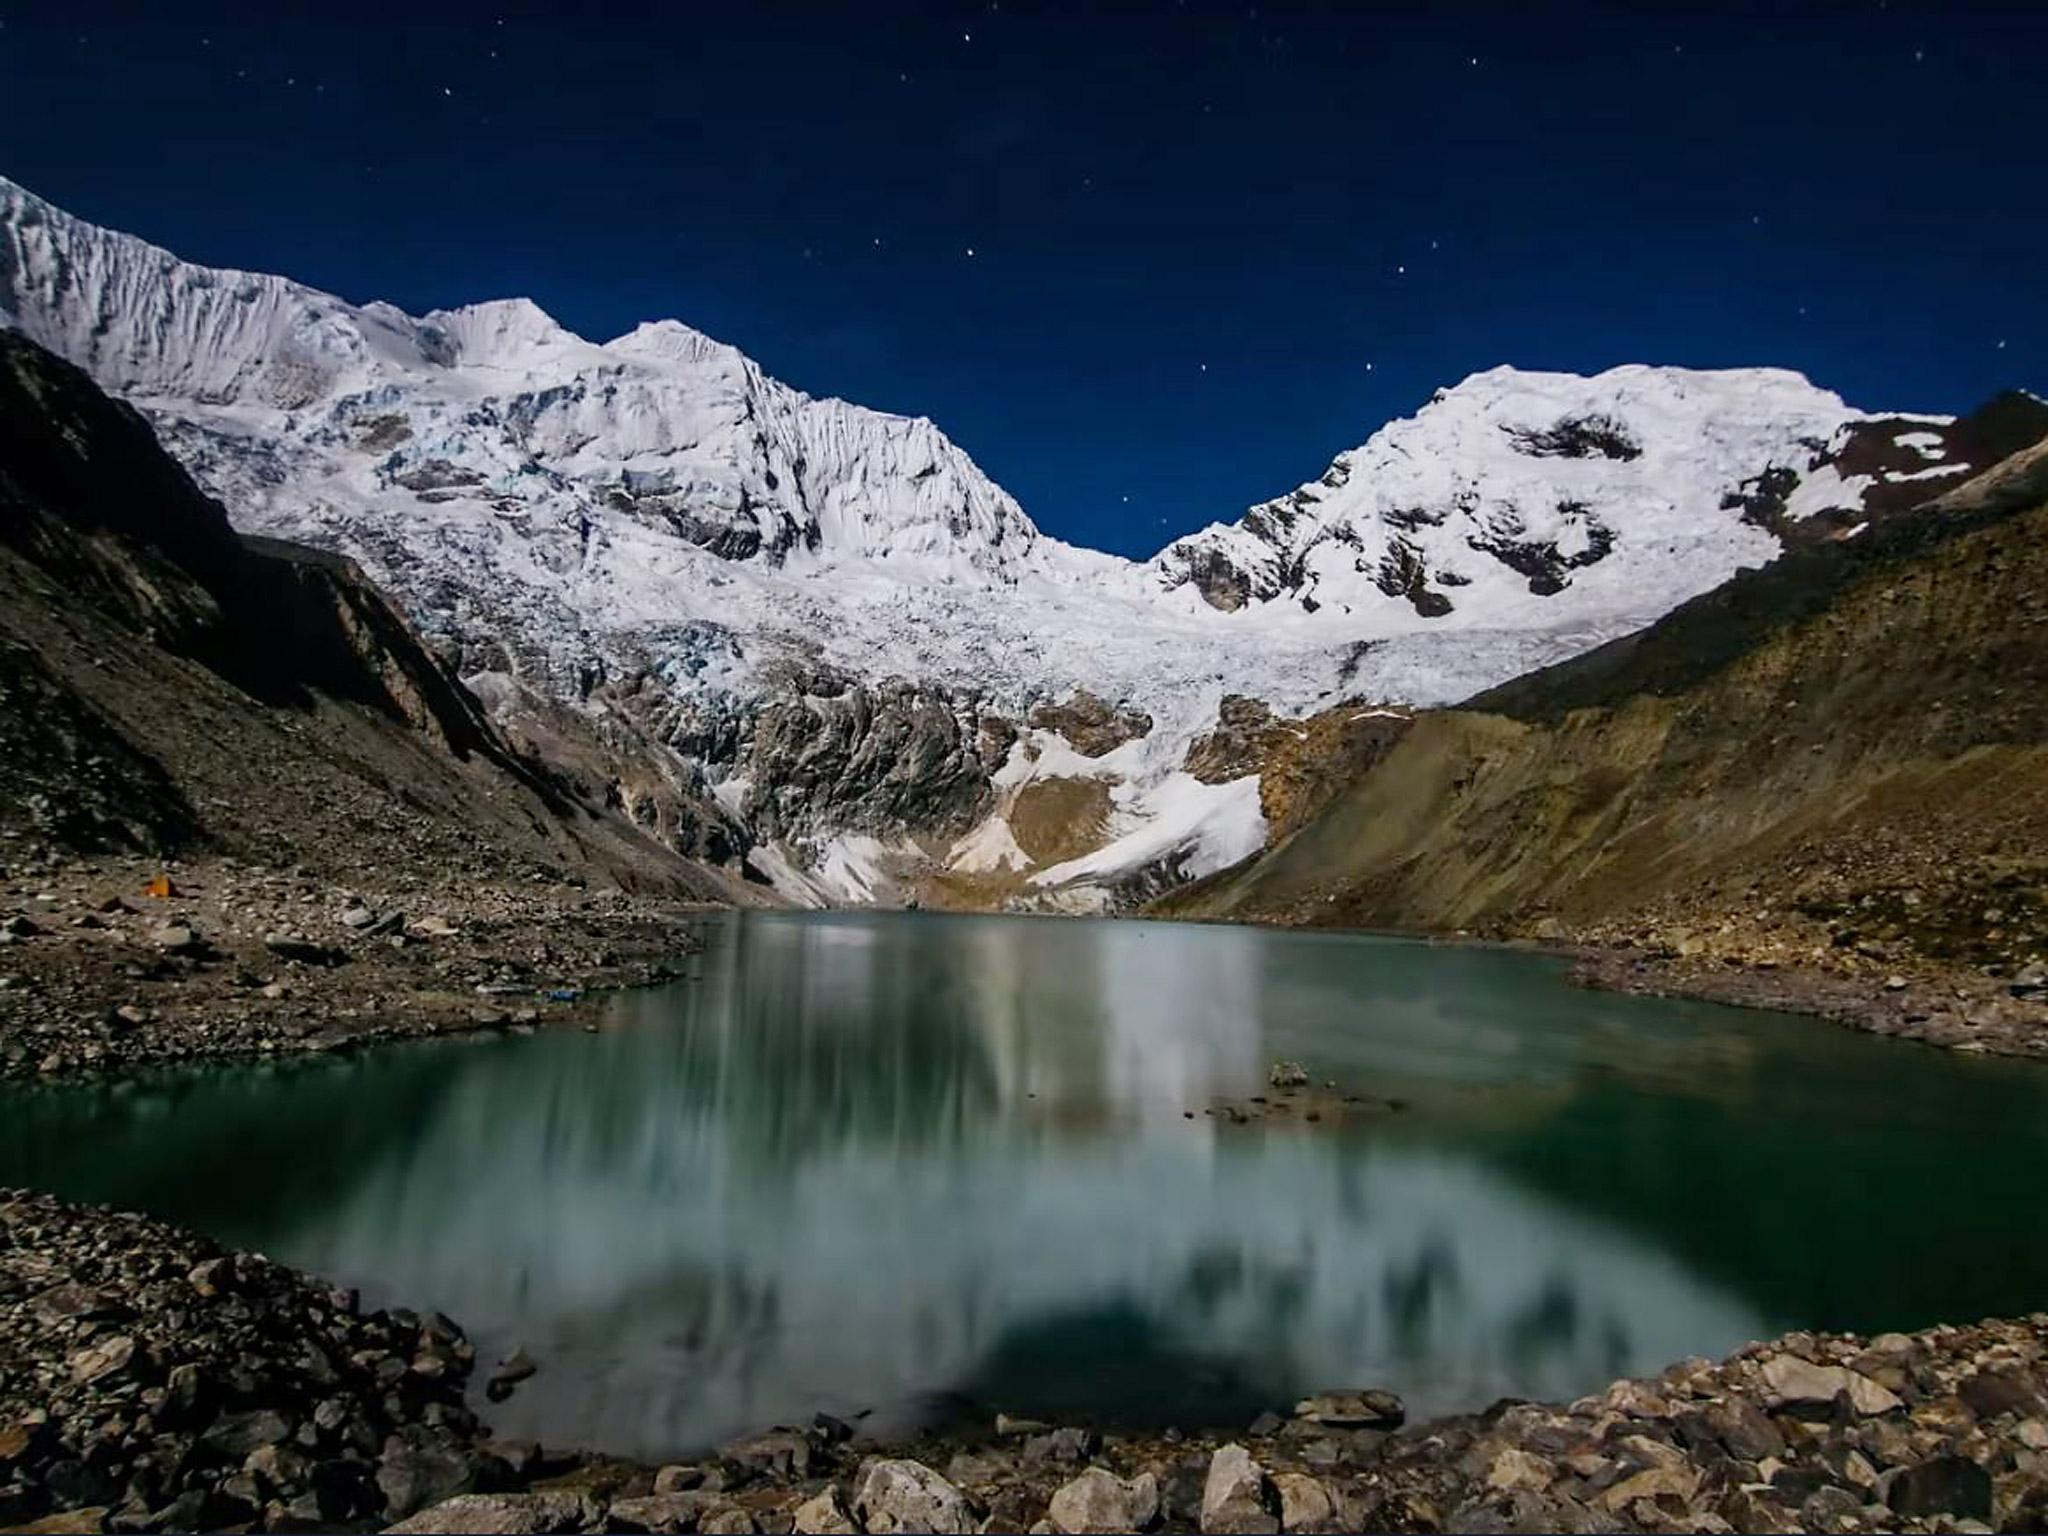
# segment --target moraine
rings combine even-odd
[[[145,1209],[401,1302],[458,1316],[490,1358],[523,1344],[541,1370],[489,1415],[502,1431],[658,1459],[822,1409],[888,1428],[1002,1410],[1050,1418],[1224,1427],[1333,1383],[1388,1386],[1425,1416],[1503,1397],[1562,1398],[1792,1328],[1903,1329],[2028,1310],[2048,1288],[2048,1230],[2018,1220],[2048,1145],[2048,1069],[1913,1050],[1787,1016],[1577,992],[1545,957],[1357,936],[1163,924],[981,917],[745,914],[710,921],[698,976],[616,999],[597,1036],[574,1031],[384,1048],[358,1057],[7,1091],[0,1180]],[[1304,1063],[1311,1086],[1294,1094],[1266,1086],[1276,1060]]]

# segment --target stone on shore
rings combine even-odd
[[[1264,1471],[1244,1447],[1233,1442],[1218,1449],[1212,1456],[1203,1491],[1199,1529],[1207,1536],[1270,1536],[1280,1530],[1280,1521],[1272,1506],[1276,1500]]]
[[[1772,1408],[1831,1405],[1839,1393],[1847,1393],[1850,1405],[1858,1415],[1866,1417],[1887,1413],[1903,1405],[1900,1399],[1879,1383],[1845,1367],[1816,1365],[1791,1354],[1780,1354],[1763,1362],[1762,1374]]]
[[[859,1474],[853,1510],[867,1532],[880,1536],[903,1532],[903,1536],[943,1536],[975,1530],[977,1524],[961,1491],[935,1470],[913,1460],[889,1458],[868,1462]]]
[[[1158,1514],[1159,1500],[1157,1481],[1149,1471],[1127,1481],[1099,1467],[1091,1467],[1053,1493],[1048,1512],[1051,1525],[1065,1536],[1123,1536],[1144,1530]]]
[[[792,1517],[792,1529],[796,1536],[855,1536],[859,1529],[845,1509],[835,1489],[828,1488],[796,1507]]]

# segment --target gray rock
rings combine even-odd
[[[423,1429],[415,1428],[386,1437],[374,1479],[390,1515],[398,1520],[462,1493],[471,1492],[477,1460],[470,1450]]]
[[[1242,1445],[1230,1443],[1217,1450],[1211,1460],[1203,1491],[1200,1527],[1205,1536],[1270,1536],[1280,1530],[1280,1522],[1272,1507],[1273,1495],[1264,1472]]]
[[[760,1477],[802,1478],[808,1475],[811,1461],[811,1444],[803,1435],[787,1430],[773,1430],[731,1441],[720,1448],[720,1457],[752,1475]]]
[[[1067,1536],[1089,1536],[1093,1533],[1134,1533],[1144,1530],[1158,1514],[1159,1498],[1156,1478],[1148,1472],[1126,1481],[1098,1467],[1091,1467],[1053,1493],[1047,1515],[1054,1528]]]
[[[1280,1499],[1280,1521],[1282,1531],[1312,1533],[1334,1529],[1337,1513],[1336,1505],[1327,1488],[1316,1478],[1297,1472],[1280,1472],[1272,1480]]]
[[[195,952],[201,947],[198,935],[191,927],[179,924],[164,924],[153,928],[149,936],[150,943],[159,950],[173,954],[186,954]]]
[[[892,1458],[870,1461],[860,1471],[853,1510],[867,1532],[880,1536],[896,1533],[938,1536],[942,1533],[963,1533],[973,1530],[976,1522],[961,1491],[933,1469],[913,1460]]]
[[[1269,1082],[1271,1086],[1279,1088],[1306,1086],[1310,1080],[1308,1070],[1299,1062],[1282,1060],[1274,1062],[1269,1070]]]
[[[224,1455],[235,1458],[245,1458],[262,1447],[278,1445],[290,1439],[294,1426],[294,1421],[276,1410],[259,1409],[247,1412],[221,1415],[201,1436],[202,1442]]]
[[[665,1494],[689,1491],[702,1485],[705,1479],[704,1470],[696,1465],[673,1464],[661,1467],[655,1475],[653,1486],[655,1493]]]
[[[1027,1439],[1022,1452],[1025,1460],[1033,1462],[1053,1461],[1071,1463],[1083,1462],[1093,1455],[1100,1443],[1099,1433],[1087,1428],[1065,1426]]]

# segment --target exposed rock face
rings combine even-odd
[[[1411,723],[1408,710],[1348,701],[1300,720],[1279,719],[1261,700],[1230,694],[1219,705],[1217,729],[1194,740],[1185,759],[1185,770],[1203,783],[1220,784],[1255,773],[1260,776],[1260,799],[1271,842],[1277,842],[1306,821],[1389,750]]]
[[[1153,724],[1151,716],[1128,704],[1113,706],[1082,688],[1060,703],[1046,702],[1034,706],[1027,715],[1027,725],[1060,733],[1083,757],[1100,757],[1127,742],[1150,734]]]
[[[957,833],[983,813],[993,797],[988,779],[1000,762],[984,760],[980,713],[974,702],[898,679],[865,685],[827,668],[813,668],[792,677],[757,709],[736,745],[733,763],[750,784],[743,807],[759,833],[772,837],[847,827],[883,833],[917,830]]]

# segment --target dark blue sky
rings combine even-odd
[[[1860,405],[1961,411],[2005,385],[2048,386],[2048,201],[2041,198],[2040,80],[2048,7],[1911,3],[1504,7],[1129,3],[862,5],[23,5],[0,0],[0,170],[80,215],[143,234],[196,260],[285,273],[360,301],[381,296],[412,310],[521,293],[595,340],[670,315],[739,345],[795,386],[937,419],[1052,532],[1134,554],[1291,487],[1439,386],[1496,363],[1590,370],[1625,361],[1797,367]]]

